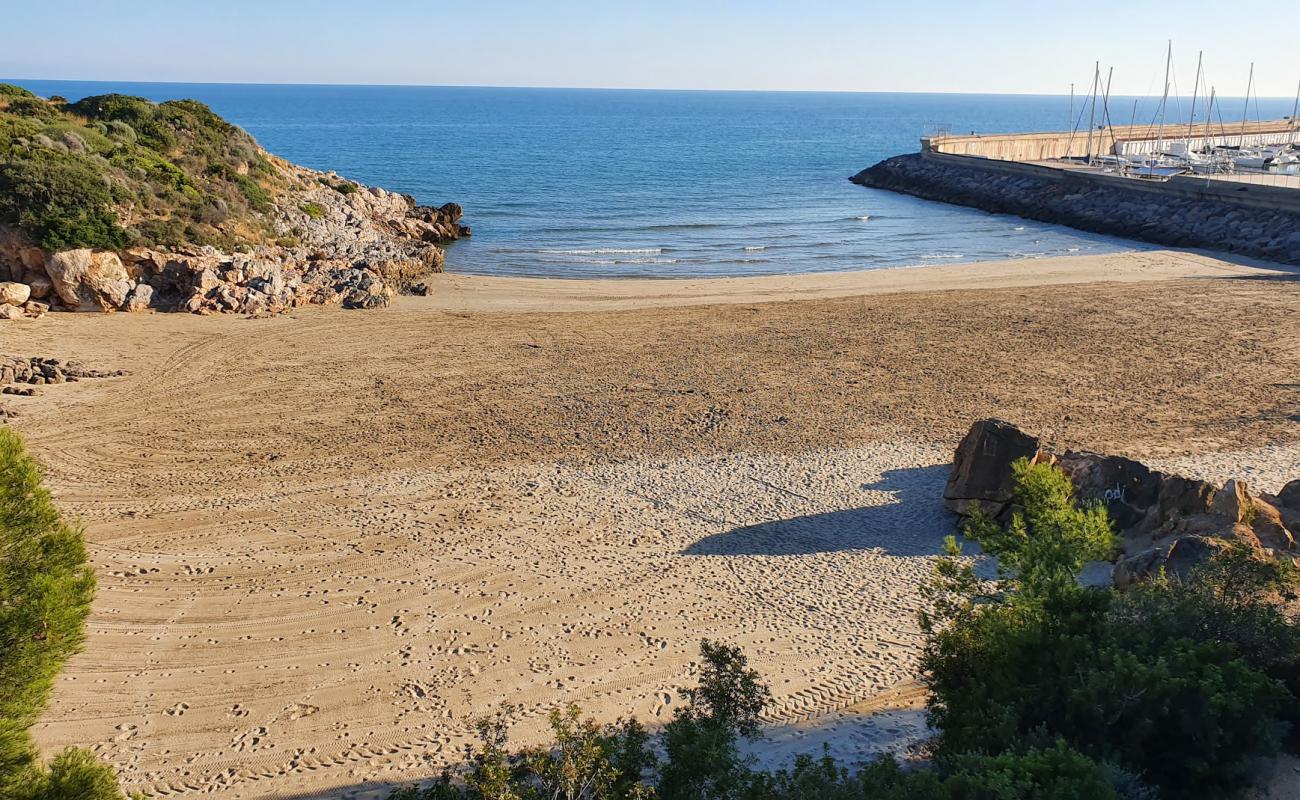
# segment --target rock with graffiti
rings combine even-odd
[[[949,508],[964,517],[975,503],[1005,519],[1010,503],[1011,463],[1024,456],[1056,464],[1070,477],[1079,500],[1104,505],[1122,542],[1121,552],[1112,569],[1113,580],[1121,586],[1162,572],[1183,577],[1214,552],[1234,542],[1244,542],[1266,557],[1297,558],[1296,539],[1300,531],[1300,480],[1294,481],[1275,496],[1251,491],[1245,482],[1233,479],[1221,486],[1207,481],[1161,472],[1129,458],[1080,451],[1052,452],[1037,438],[1001,420],[982,420],[974,424],[958,449],[944,498]]]

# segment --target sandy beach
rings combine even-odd
[[[118,768],[128,788],[163,797],[377,797],[458,757],[476,719],[509,702],[519,742],[537,741],[548,709],[572,701],[604,721],[632,714],[652,725],[673,714],[704,636],[741,645],[774,689],[767,738],[752,749],[768,765],[829,744],[849,761],[913,743],[925,733],[916,684],[918,586],[952,523],[940,501],[952,447],[975,418],[998,415],[1064,444],[1130,455],[1212,478],[1243,475],[1264,491],[1300,475],[1300,275],[1190,252],[1149,251],[1103,256],[720,281],[568,281],[440,276],[429,298],[403,298],[383,312],[305,309],[272,318],[60,314],[4,327],[2,352],[72,359],[129,376],[47,387],[36,397],[3,397],[65,510],[82,519],[100,583],[83,653],[71,660],[34,735],[45,751],[87,744]]]

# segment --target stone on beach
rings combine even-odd
[[[998,516],[1010,505],[1013,496],[1014,480],[1010,466],[1019,458],[1032,458],[1039,450],[1039,439],[1026,434],[1010,423],[996,419],[986,419],[975,423],[957,448],[952,471],[944,492],[945,505],[954,512],[965,515],[978,503],[987,513]]]

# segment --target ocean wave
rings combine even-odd
[[[680,263],[677,259],[653,258],[627,258],[623,259],[607,258],[597,258],[581,256],[566,258],[541,258],[536,260],[540,263],[549,264],[579,264],[597,266],[635,265],[671,265]]]
[[[742,249],[747,252],[761,252],[766,250],[768,246],[746,246]]]
[[[925,260],[951,260],[964,258],[966,254],[958,253],[927,253],[919,256],[920,259]]]
[[[578,249],[549,249],[537,251],[543,254],[552,255],[596,256],[605,255],[661,255],[664,251],[663,247],[657,248],[600,248]]]

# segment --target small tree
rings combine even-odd
[[[27,732],[45,706],[53,682],[65,662],[82,645],[84,624],[94,592],[95,579],[87,560],[81,532],[62,520],[41,480],[41,471],[27,455],[17,434],[9,428],[0,428],[0,797],[39,800],[74,798],[81,800],[115,800],[121,796],[112,771],[85,752],[68,750],[46,766],[39,764]]]
[[[759,734],[759,715],[770,699],[770,691],[756,671],[749,668],[741,649],[704,640],[700,646],[703,663],[697,688],[686,691],[688,702],[665,727],[662,742],[666,757],[660,769],[658,791],[665,800],[712,800],[739,796],[754,778],[749,761],[741,756],[738,749],[738,738],[754,739]]]
[[[1116,550],[1116,538],[1104,506],[1098,503],[1080,504],[1076,502],[1073,486],[1063,471],[1053,465],[1021,459],[1012,465],[1015,481],[1011,519],[1005,528],[977,506],[965,529],[966,535],[979,543],[986,552],[996,557],[1004,577],[1013,580],[1018,591],[1039,595],[1065,585],[1072,585],[1086,563],[1110,558]]]

